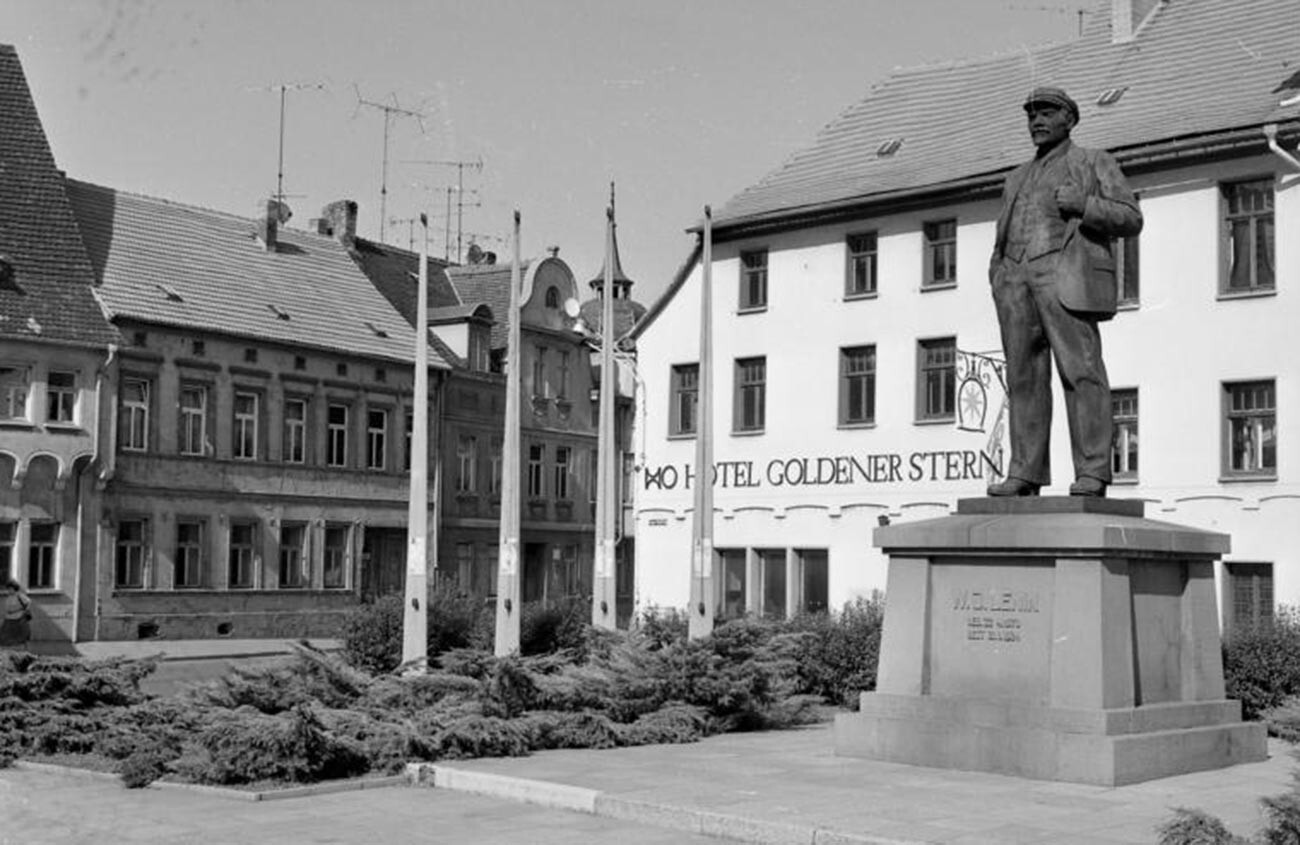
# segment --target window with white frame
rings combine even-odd
[[[845,286],[845,296],[849,298],[870,296],[877,293],[877,233],[873,231],[847,235],[846,239],[847,259]]]
[[[404,426],[404,454],[403,469],[409,472],[411,468],[413,433],[414,423],[414,415],[412,411],[407,411],[403,414],[405,419]]]
[[[1221,185],[1225,231],[1224,236],[1224,269],[1221,292],[1227,294],[1269,291],[1275,288],[1274,198],[1275,188],[1273,178],[1229,183]]]
[[[181,454],[194,456],[206,454],[207,438],[206,428],[208,403],[208,388],[203,385],[188,384],[181,387],[179,399],[180,413],[180,426],[179,449]]]
[[[245,391],[236,391],[234,395],[233,425],[233,457],[242,460],[255,460],[258,455],[259,394]]]
[[[570,390],[570,367],[571,353],[567,351],[560,351],[558,354],[559,359],[558,374],[558,382],[556,394],[558,399],[568,399]]]
[[[532,363],[532,395],[536,398],[549,397],[549,389],[546,379],[546,369],[547,347],[540,345],[535,345]]]
[[[123,519],[118,522],[115,552],[115,573],[114,586],[120,589],[141,589],[144,585],[147,554],[148,521],[142,519]]]
[[[149,446],[149,420],[151,404],[151,382],[141,378],[126,377],[122,379],[119,430],[119,437],[121,448],[126,451],[146,451]]]
[[[829,578],[828,551],[824,549],[795,549],[798,582],[800,593],[799,608],[803,613],[825,613],[829,608]]]
[[[951,286],[957,284],[957,221],[953,219],[923,223],[923,230],[925,245],[925,265],[922,280],[922,288]]]
[[[699,363],[675,365],[671,366],[670,377],[671,405],[670,411],[669,434],[673,436],[692,435],[696,433],[698,424],[699,376]]]
[[[348,462],[348,442],[349,406],[342,404],[330,403],[327,410],[327,440],[326,463],[332,467],[346,467]]]
[[[570,479],[572,448],[565,446],[556,446],[555,451],[555,460],[553,468],[553,495],[556,500],[568,500],[570,496]]]
[[[735,359],[735,400],[733,422],[733,430],[739,432],[758,432],[764,430],[765,424],[766,385],[766,358],[760,357]]]
[[[470,435],[463,434],[458,437],[457,450],[457,462],[456,491],[460,493],[474,493],[476,489],[477,445],[477,437]]]
[[[1230,602],[1231,610],[1230,630],[1248,629],[1271,621],[1274,615],[1274,591],[1273,564],[1267,563],[1224,562],[1228,582],[1225,599]]]
[[[323,567],[323,586],[327,589],[345,588],[347,581],[347,569],[351,534],[349,525],[327,525],[324,534]]]
[[[284,460],[289,463],[302,464],[306,462],[306,441],[308,402],[304,398],[286,398],[284,402],[284,433],[283,452]]]
[[[309,586],[308,526],[303,523],[282,523],[280,530],[279,559],[279,586],[283,589],[297,589]]]
[[[173,585],[177,588],[195,588],[203,586],[205,566],[205,523],[202,519],[186,518],[178,518],[176,522],[176,547],[173,565]]]
[[[1227,477],[1274,477],[1277,471],[1277,416],[1275,380],[1264,380],[1224,384],[1224,472]]]
[[[544,446],[537,444],[530,444],[529,448],[527,472],[527,496],[534,498],[544,497],[544,457],[545,451]]]
[[[372,409],[367,410],[367,468],[373,470],[383,470],[386,466],[387,433],[389,414],[386,409]]]
[[[47,374],[46,401],[46,422],[72,424],[75,420],[77,391],[76,386],[76,376],[75,372],[52,370]]]
[[[14,558],[16,545],[17,523],[13,521],[0,521],[0,581],[6,581],[15,576]]]
[[[768,249],[758,249],[740,252],[740,276],[739,311],[763,310],[767,307],[768,297]]]
[[[53,589],[56,585],[56,553],[60,527],[58,523],[46,521],[29,523],[29,536],[27,584],[28,589]]]
[[[257,556],[257,523],[250,521],[232,520],[229,529],[228,558],[228,587],[235,589],[248,589],[254,587]]]
[[[872,424],[875,419],[876,350],[874,344],[840,348],[839,424],[847,426]]]
[[[1131,389],[1113,389],[1111,393],[1112,405],[1112,433],[1113,439],[1111,453],[1112,476],[1117,480],[1132,480],[1138,477],[1139,456],[1138,435],[1139,428],[1138,413],[1139,409],[1137,388]]]
[[[503,458],[503,442],[501,438],[493,438],[490,445],[490,463],[488,483],[488,492],[492,495],[499,495],[501,491]]]
[[[0,363],[0,420],[27,420],[31,373],[31,367]]]
[[[955,415],[955,367],[956,345],[954,337],[918,341],[917,402],[917,421],[951,420]]]

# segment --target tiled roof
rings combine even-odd
[[[1003,171],[1026,159],[1031,152],[1020,104],[1033,85],[1052,84],[1066,89],[1080,105],[1081,119],[1073,137],[1086,146],[1121,149],[1285,120],[1300,121],[1300,104],[1279,107],[1286,94],[1275,93],[1300,60],[1300,0],[1178,0],[1159,4],[1134,39],[1112,43],[1109,2],[1100,3],[1085,34],[1075,41],[968,61],[898,70],[820,131],[810,146],[790,157],[781,167],[730,200],[714,217],[719,228],[790,215],[805,210],[871,200],[872,196],[931,188],[966,178]],[[1103,91],[1126,88],[1113,105],[1097,104]]]
[[[111,316],[357,355],[409,362],[415,357],[413,328],[366,277],[341,243],[327,236],[279,227],[277,249],[268,252],[255,236],[255,220],[70,180],[68,192],[100,283],[99,296]],[[430,366],[447,366],[431,353]]]
[[[491,309],[495,319],[491,332],[491,348],[501,348],[507,345],[511,272],[511,264],[457,266],[448,268],[448,276],[462,303],[467,304],[487,304]],[[526,259],[520,263],[521,277],[527,273],[530,261]]]
[[[120,341],[119,335],[106,318],[91,292],[95,277],[66,195],[62,175],[57,168],[14,47],[0,44],[0,252],[13,267],[13,277],[0,283],[0,337],[35,339],[100,346]]]
[[[420,254],[390,245],[358,238],[351,255],[374,286],[410,324],[414,325],[417,302],[417,286]],[[446,262],[430,257],[428,265],[428,305],[429,309],[460,304],[457,295],[446,275]]]

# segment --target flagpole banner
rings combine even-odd
[[[1009,399],[1006,388],[1005,360],[1000,356],[986,353],[957,350],[955,365],[957,400],[956,426],[959,431],[985,435],[981,450],[982,460],[992,482],[1005,477],[1010,452],[1009,439]]]

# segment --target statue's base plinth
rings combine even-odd
[[[1117,785],[1266,758],[1264,726],[1240,721],[1239,702],[1225,700],[1213,578],[1213,560],[1229,549],[1228,536],[1144,519],[1140,501],[1029,497],[961,501],[954,516],[876,529],[875,541],[890,557],[886,614],[876,692],[862,694],[860,712],[836,718],[835,751],[841,755],[1103,785]]]

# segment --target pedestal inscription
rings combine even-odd
[[[1011,699],[1034,703],[1046,702],[1052,619],[1052,566],[1032,559],[980,562],[937,557],[931,566],[930,617],[933,621],[929,692],[936,695],[956,695]]]

